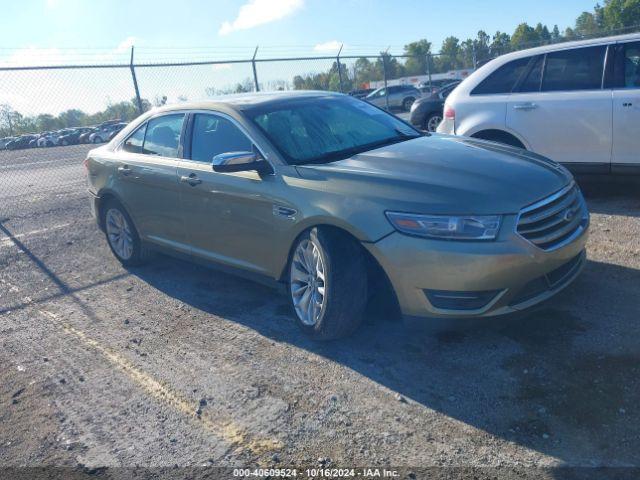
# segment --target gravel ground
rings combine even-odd
[[[463,472],[452,467],[501,467],[482,471],[487,479],[497,472],[523,478],[536,467],[640,467],[640,328],[640,197],[638,184],[583,181],[592,218],[587,265],[583,275],[559,297],[527,317],[507,322],[485,322],[480,328],[435,334],[408,332],[393,318],[371,318],[351,339],[319,344],[304,338],[293,323],[283,293],[228,275],[160,255],[151,266],[125,269],[115,260],[89,214],[81,163],[87,147],[0,153],[0,466],[63,466],[100,476],[99,467],[290,466],[360,466],[451,467],[435,471],[458,478]],[[537,470],[531,478],[559,478],[556,470]],[[426,478],[425,474],[406,474],[406,478]]]

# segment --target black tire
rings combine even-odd
[[[95,137],[94,138],[93,143],[95,144],[102,143],[102,138],[97,136]]]
[[[410,111],[412,105],[415,101],[415,98],[413,97],[409,97],[405,99],[404,98],[402,105],[403,112],[404,111]]]
[[[430,128],[430,124],[434,119],[439,118],[441,122],[442,120],[442,114],[441,114],[437,112],[433,112],[428,115],[427,116],[424,121],[422,126],[423,130],[433,133],[436,132],[436,128],[432,129]]]
[[[101,209],[101,221],[104,228],[106,240],[113,254],[123,266],[139,266],[148,262],[153,253],[143,243],[140,238],[137,230],[130,216],[121,203],[114,199],[109,199]],[[132,255],[128,258],[123,258],[116,250],[112,244],[108,235],[106,222],[108,212],[113,209],[119,211],[126,221],[131,232],[133,247]]]
[[[308,335],[317,340],[332,340],[347,336],[355,331],[362,321],[367,301],[367,275],[366,260],[360,244],[343,232],[329,228],[314,228],[300,235],[293,248],[288,273],[288,294],[293,314],[299,327]],[[319,316],[313,325],[305,324],[296,311],[293,297],[291,280],[296,249],[305,241],[310,241],[318,249],[324,263],[325,275],[325,291],[323,304]]]

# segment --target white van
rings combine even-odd
[[[551,45],[504,55],[484,65],[459,85],[448,97],[444,109],[444,118],[437,131],[443,133],[468,136],[501,142],[528,149],[562,163],[576,173],[640,173],[640,34],[627,35]]]

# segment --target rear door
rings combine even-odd
[[[185,113],[171,113],[152,118],[127,137],[120,148],[117,170],[119,194],[128,211],[132,216],[141,236],[147,240],[188,253],[184,224],[179,205],[179,188],[177,176],[178,158],[181,148],[181,135]]]
[[[612,132],[612,91],[603,89],[603,74],[607,47],[603,45],[585,47],[551,52],[536,58],[511,95],[507,106],[506,119],[507,128],[525,140],[527,147],[533,151],[565,164],[575,171],[608,172],[611,158]]]
[[[621,173],[634,171],[640,174],[640,42],[630,42],[616,45],[613,99],[613,134],[612,171]]]

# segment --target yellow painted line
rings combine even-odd
[[[74,336],[86,346],[99,353],[124,373],[135,383],[154,398],[199,423],[207,430],[226,441],[234,448],[234,452],[248,451],[257,455],[281,449],[283,445],[278,440],[267,438],[254,438],[245,430],[230,420],[220,421],[207,417],[204,412],[199,417],[196,413],[193,402],[188,401],[183,395],[166,384],[154,378],[134,365],[126,358],[109,348],[104,346],[81,331],[63,321],[54,313],[44,310],[38,310],[44,315],[61,326],[68,334]]]

